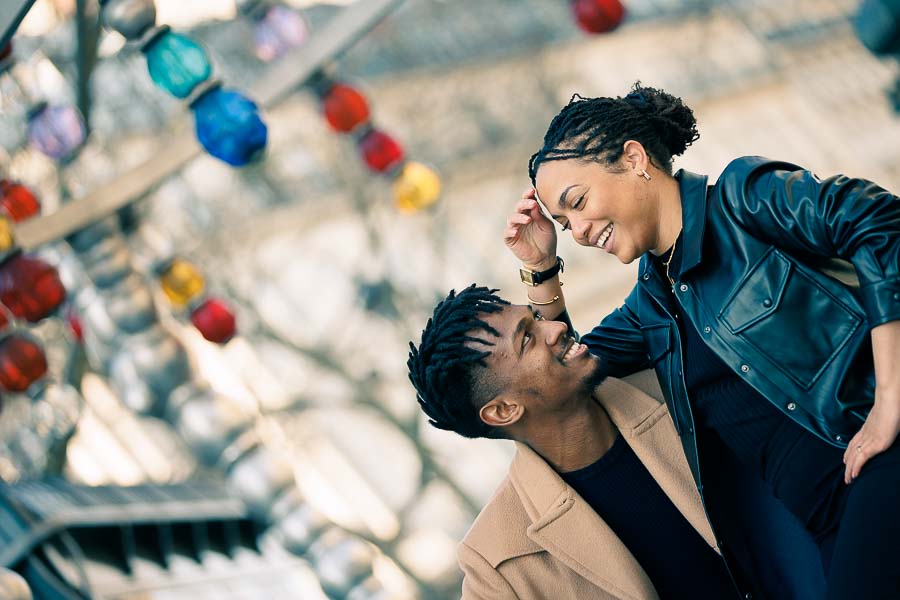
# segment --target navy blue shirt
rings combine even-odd
[[[662,599],[733,598],[736,593],[723,561],[676,508],[634,453],[621,434],[607,453],[591,465],[576,471],[561,474],[562,478],[590,505],[626,546],[647,574]]]

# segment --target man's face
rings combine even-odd
[[[491,373],[502,389],[502,393],[523,403],[531,417],[561,410],[588,399],[595,383],[600,364],[598,359],[589,353],[586,346],[578,343],[568,334],[565,323],[544,320],[528,306],[511,305],[498,312],[480,316],[500,333],[500,338],[494,338],[485,332],[476,334],[495,343],[486,362]]]

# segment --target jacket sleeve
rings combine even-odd
[[[635,306],[637,299],[637,286],[635,286],[622,306],[604,318],[600,324],[582,337],[580,341],[588,346],[590,352],[600,358],[606,375],[617,377],[623,377],[649,367],[648,355]]]
[[[461,600],[518,600],[518,596],[503,576],[479,553],[473,548],[463,542],[458,546],[458,555],[459,563],[464,575]]]
[[[900,318],[900,198],[867,180],[836,175],[823,180],[811,172],[789,163],[772,161],[759,157],[742,157],[728,165],[719,180],[718,187],[725,209],[738,224],[753,236],[786,250],[808,255],[843,259],[852,262],[859,278],[862,301],[871,327]]]

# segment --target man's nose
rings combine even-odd
[[[568,329],[567,325],[560,321],[544,321],[543,323],[546,328],[545,334],[546,336],[546,342],[548,346],[554,346],[559,343],[560,339],[567,333]]]

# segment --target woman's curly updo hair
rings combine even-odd
[[[625,97],[610,97],[588,98],[575,94],[570,101],[553,119],[545,135],[542,148],[532,156],[529,162],[529,175],[534,185],[539,166],[544,162],[574,158],[594,161],[608,166],[616,163],[622,155],[626,140],[635,140],[642,144],[656,167],[671,175],[673,157],[682,154],[699,136],[693,111],[678,98],[658,89],[643,86],[637,81]]]

